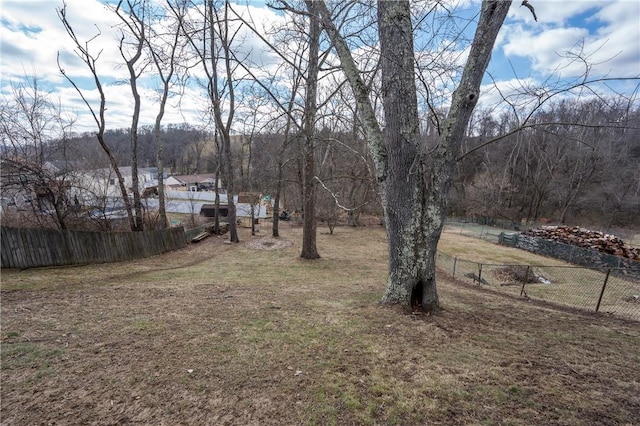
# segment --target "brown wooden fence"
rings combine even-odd
[[[152,256],[185,247],[187,243],[183,227],[164,230],[139,232],[116,232],[112,233],[94,232],[63,231],[1,227],[1,268],[26,268],[50,266],[114,262],[130,260]]]

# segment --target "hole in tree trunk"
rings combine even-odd
[[[411,298],[411,307],[414,312],[418,311],[422,311],[422,305],[424,285],[422,281],[418,281],[412,289]]]
[[[430,314],[434,312],[438,309],[438,304],[437,295],[435,294],[434,279],[427,279],[425,284],[423,280],[418,281],[412,289],[411,296],[411,306],[412,312],[423,312],[427,314]]]

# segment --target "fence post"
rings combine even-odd
[[[454,257],[453,267],[452,276],[455,277],[457,261],[457,257]]]
[[[603,284],[598,300],[597,305],[595,311],[598,312],[603,296],[609,277],[610,273],[611,273],[611,269],[608,269]]]
[[[479,270],[478,273],[478,283],[479,287],[481,285],[482,275],[482,264],[480,263],[478,263]]]
[[[525,286],[529,278],[530,266],[531,265],[527,265],[527,267],[521,290],[520,296],[528,297],[525,290]]]

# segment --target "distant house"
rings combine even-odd
[[[253,216],[254,224],[258,225],[261,219],[267,218],[267,207],[265,203],[262,194],[256,193],[241,193],[237,196],[236,209],[236,216],[241,226],[247,227],[251,227],[251,219]]]
[[[52,162],[38,163],[25,158],[3,158],[0,165],[1,177],[1,183],[0,206],[2,211],[28,211],[36,213],[51,213],[58,209],[62,212],[70,207],[76,209],[77,199],[73,197],[73,188],[77,181],[75,172],[61,168]]]
[[[180,175],[170,176],[164,179],[165,191],[165,208],[167,212],[191,214],[198,214],[204,217],[211,218],[215,217],[215,174],[195,174],[193,175]],[[262,219],[267,218],[267,209],[262,196],[258,193],[242,193],[233,197],[236,208],[236,216],[240,224],[244,226],[251,226],[252,208],[253,208],[253,216],[257,224]],[[100,188],[109,196],[116,196],[117,182],[113,180],[115,176],[105,175],[99,179]],[[219,216],[225,219],[228,215],[228,196],[219,181],[218,189],[219,199]],[[147,186],[147,190],[142,192],[152,196],[145,200],[145,205],[150,209],[159,208],[158,200],[153,196],[157,191],[157,186]],[[150,174],[147,178],[140,177],[141,183],[157,185],[157,175]],[[127,178],[130,174],[130,170],[122,170],[126,183],[130,182]],[[110,170],[104,169],[103,174]],[[93,186],[98,186],[95,182]]]
[[[165,186],[167,189],[176,190],[196,192],[201,191],[215,191],[215,174],[194,174],[192,175],[182,175],[170,176],[165,182]],[[220,179],[218,185],[218,190],[223,193]]]
[[[165,190],[181,190],[182,187],[186,185],[183,181],[181,181],[175,177],[173,176],[168,176],[164,181]]]
[[[261,219],[267,218],[267,209],[261,194],[253,193],[242,193],[233,197],[236,208],[236,218],[240,225],[248,227],[251,227],[252,209],[253,207],[253,217],[257,225]],[[215,203],[212,202],[202,203],[200,213],[202,216],[211,218],[215,217]],[[219,210],[220,218],[228,218],[228,208],[227,197],[221,195]]]
[[[1,183],[0,188],[0,206],[2,210],[14,209],[19,210],[35,210],[43,212],[49,211],[52,207],[52,203],[61,201],[66,202],[68,194],[69,180],[58,179],[59,170],[50,161],[42,164],[34,163],[24,159],[2,159],[0,166]]]
[[[94,199],[118,199],[122,197],[122,194],[116,173],[113,168],[96,169],[79,171],[75,172],[77,182],[75,190],[79,193],[73,195],[81,196],[87,201]],[[157,186],[158,171],[155,166],[150,168],[138,168],[138,184],[140,193],[144,192],[146,188]],[[132,191],[133,183],[132,169],[129,165],[125,167],[120,167],[119,170],[123,178],[125,187],[128,191]]]

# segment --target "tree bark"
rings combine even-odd
[[[141,100],[137,85],[137,81],[138,75],[134,66],[142,56],[146,36],[145,21],[137,15],[138,11],[134,8],[140,5],[128,3],[128,5],[131,9],[128,13],[129,16],[124,16],[121,8],[122,0],[118,4],[115,11],[131,34],[135,40],[133,44],[135,46],[133,56],[129,59],[126,58],[125,51],[125,39],[124,30],[120,42],[119,49],[122,57],[125,61],[127,69],[129,73],[129,82],[134,102],[132,117],[132,122],[130,131],[131,139],[131,164],[133,205],[134,209],[133,216],[133,224],[132,231],[144,231],[144,224],[142,207],[139,184],[138,165],[138,128],[141,105]],[[144,16],[144,9],[142,13]]]
[[[132,119],[131,136],[131,155],[132,191],[134,202],[134,226],[133,231],[144,231],[144,224],[141,199],[139,187],[138,160],[138,126],[140,110],[140,96],[137,89],[136,78],[132,77],[131,84],[134,101],[134,110]],[[133,75],[134,75],[132,67],[131,69]]]
[[[423,308],[431,310],[439,305],[435,282],[434,252],[428,239],[430,232],[425,233],[425,220],[429,219],[425,212],[424,160],[420,151],[420,133],[415,78],[413,46],[413,32],[409,2],[378,2],[378,27],[381,51],[382,95],[386,126],[383,133],[388,152],[385,191],[385,206],[386,226],[389,245],[389,275],[383,303],[398,303],[416,308],[422,305],[423,298],[428,304]]]
[[[309,14],[310,25],[309,40],[309,56],[306,83],[306,93],[304,113],[303,168],[303,210],[304,214],[303,231],[303,240],[301,257],[307,259],[315,259],[320,257],[317,249],[316,200],[315,159],[315,122],[317,110],[316,98],[319,63],[318,54],[321,29],[317,11],[316,1],[306,1]]]
[[[231,45],[228,15],[228,3],[225,2],[222,19],[218,18],[213,1],[209,0],[206,4],[206,10],[208,18],[210,50],[212,55],[211,60],[210,80],[209,89],[213,107],[214,117],[221,141],[221,162],[227,193],[229,236],[230,241],[235,243],[239,242],[236,218],[236,208],[234,200],[235,189],[234,182],[234,173],[232,159],[230,132],[235,110],[235,97],[231,61]],[[219,60],[223,60],[225,77],[229,83],[227,87],[228,94],[229,110],[226,120],[223,120],[221,103],[222,103],[218,71]],[[216,37],[215,26],[217,26],[220,47],[223,53],[222,58],[218,58],[212,53],[216,51],[215,41]]]
[[[284,176],[283,163],[283,158],[288,136],[289,128],[289,122],[288,120],[283,143],[279,150],[277,161],[277,176],[275,194],[273,202],[272,237],[277,238],[279,237],[279,225],[280,205],[280,201],[282,189],[282,181]]]
[[[145,40],[150,52],[157,71],[162,82],[162,91],[160,97],[159,108],[154,125],[153,134],[157,149],[156,156],[156,161],[158,172],[158,178],[159,224],[160,228],[164,229],[168,227],[168,219],[166,211],[166,207],[164,177],[164,144],[161,132],[161,126],[173,79],[177,66],[177,60],[176,56],[180,45],[180,26],[183,21],[185,13],[183,9],[179,9],[176,14],[177,23],[173,29],[173,34],[172,41],[165,46],[168,50],[168,55],[165,55],[162,47],[156,47],[147,37]],[[156,34],[152,34],[152,37],[161,38]],[[166,70],[162,68],[166,66]]]
[[[225,176],[227,193],[228,216],[229,232],[229,237],[230,241],[235,243],[239,242],[239,237],[237,229],[236,208],[234,200],[235,187],[234,184],[234,175],[231,152],[230,145],[230,135],[226,129],[221,129],[222,149],[222,158],[223,172]]]

